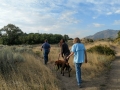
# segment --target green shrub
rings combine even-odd
[[[111,55],[115,56],[115,54],[116,54],[114,50],[113,51],[110,47],[99,45],[97,46],[92,47],[89,49],[87,49],[87,52],[95,53],[107,55]]]
[[[4,47],[0,49],[0,69],[1,73],[6,74],[4,73],[9,73],[11,71],[16,69],[16,63],[20,63],[25,61],[24,57],[23,56],[20,52],[16,52],[12,50],[16,48],[6,47]]]
[[[118,38],[114,40],[114,43],[116,43],[120,45],[120,38]]]

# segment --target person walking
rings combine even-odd
[[[43,50],[44,62],[45,65],[47,65],[48,59],[48,55],[50,51],[50,44],[49,44],[47,39],[45,39],[44,42],[41,47],[41,52],[43,48]]]
[[[86,50],[84,44],[83,45],[78,37],[76,37],[73,41],[74,44],[73,45],[71,49],[71,51],[70,56],[69,54],[67,58],[71,58],[69,57],[72,56],[74,53],[74,58],[73,62],[75,63],[76,77],[78,86],[81,88],[81,82],[82,84],[81,77],[81,67],[82,63],[85,63],[83,62],[87,63],[87,55]]]
[[[60,42],[61,51],[61,55],[66,62],[68,62],[69,58],[66,57],[70,54],[69,46],[68,48],[68,46],[64,39],[61,39]]]
[[[61,48],[61,53],[60,53],[63,58],[65,62],[66,63],[62,65],[64,66],[62,67],[64,67],[65,64],[67,63],[68,63],[69,58],[66,57],[70,54],[69,46],[68,48],[68,46],[64,39],[61,39],[59,43],[59,44]],[[69,70],[70,71],[73,69],[70,67]]]

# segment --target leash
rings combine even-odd
[[[58,59],[59,61],[60,55],[59,53]]]

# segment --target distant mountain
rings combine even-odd
[[[117,37],[118,33],[120,30],[116,30],[109,29],[105,30],[98,32],[93,35],[91,35],[84,38],[94,39],[92,40],[100,39],[113,38],[113,39]]]

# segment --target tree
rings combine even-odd
[[[120,38],[120,30],[118,33],[118,38]]]
[[[69,37],[69,36],[65,34],[63,37],[64,37],[65,41],[68,41]]]
[[[15,26],[16,25],[11,24],[7,24],[9,25],[5,26],[1,29],[0,30],[1,31],[5,31],[6,33],[3,38],[3,44],[11,45],[15,44],[19,44],[19,40],[18,42],[19,39],[18,39],[20,35],[24,34],[23,33],[20,28]]]

